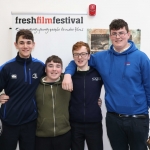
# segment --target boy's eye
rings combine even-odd
[[[27,44],[31,44],[30,40],[28,43],[27,41]]]
[[[19,44],[23,45],[24,44],[30,45],[31,43],[29,40],[28,42],[24,43],[26,42],[20,42]]]
[[[62,67],[59,65],[55,67],[60,68]]]

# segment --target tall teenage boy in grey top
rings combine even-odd
[[[148,108],[150,107],[150,63],[149,59],[146,54],[136,48],[134,42],[129,41],[130,35],[128,24],[124,20],[120,19],[116,19],[111,22],[110,26],[110,37],[112,44],[109,50],[95,53],[96,54],[92,55],[89,61],[89,65],[97,69],[101,75],[104,83],[105,91],[105,100],[107,111],[106,119],[107,133],[113,150],[129,150],[129,146],[131,150],[147,150],[146,142],[148,138],[149,124]],[[66,69],[65,79],[63,83],[63,88],[65,89],[72,90],[71,74],[72,76],[75,71],[75,63],[72,61]]]
[[[101,110],[97,103],[98,98],[99,98],[102,85],[103,84],[100,76],[98,72],[93,67],[89,67],[88,65],[88,61],[90,57],[90,49],[88,44],[81,41],[74,44],[72,48],[73,57],[75,62],[77,66],[75,73],[72,78],[74,90],[71,92],[70,107],[69,111],[70,113],[70,119],[72,138],[72,144],[71,149],[74,150],[84,150],[84,145],[86,139],[87,145],[89,150],[103,150],[102,129],[102,117]]]
[[[35,97],[35,92],[38,85],[40,79],[43,74],[44,70],[44,63],[43,63],[36,59],[32,58],[31,53],[33,49],[35,44],[34,39],[32,32],[28,30],[23,29],[18,31],[16,35],[16,39],[15,46],[18,51],[17,56],[13,59],[7,62],[0,67],[0,93],[4,89],[6,95],[1,95],[0,98],[1,105],[0,112],[0,116],[2,123],[2,132],[0,136],[0,150],[16,150],[17,142],[19,141],[20,150],[34,150],[35,132],[36,126],[37,110],[34,97]]]

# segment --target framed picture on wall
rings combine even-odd
[[[107,29],[87,29],[87,40],[91,50],[91,53],[94,53],[100,51],[106,50],[108,49],[110,44],[109,41],[110,43],[109,36],[109,30]]]
[[[87,29],[87,40],[91,50],[91,54],[96,52],[101,51],[108,50],[111,44],[111,42],[109,38],[109,29]],[[130,40],[134,41],[134,42],[138,49],[140,49],[141,37],[141,30],[137,29],[138,30],[130,30],[131,36],[130,35]]]
[[[130,40],[132,40],[135,44],[138,49],[140,49],[141,39],[141,30],[140,29],[134,30],[135,29],[131,30],[130,29],[131,37],[130,35]]]

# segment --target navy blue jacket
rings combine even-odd
[[[8,95],[10,99],[6,103],[1,105],[0,112],[0,117],[3,122],[4,123],[10,125],[20,125],[31,121],[37,118],[37,110],[35,101],[34,96],[35,98],[35,92],[39,83],[40,79],[43,74],[44,70],[44,63],[38,60],[31,57],[26,59],[22,58],[18,55],[14,58],[14,59],[10,60],[0,67],[0,92],[4,89],[6,95]]]
[[[70,115],[70,121],[77,122],[101,122],[102,118],[101,110],[99,106],[98,105],[98,99],[100,96],[101,88],[103,83],[101,78],[99,74],[95,69],[91,67],[89,71],[84,72],[80,71],[76,71],[76,73],[72,76],[73,84],[73,92],[71,93],[70,108],[69,107]]]

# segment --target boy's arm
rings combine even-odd
[[[73,92],[73,86],[72,79],[70,74],[65,74],[64,77],[62,84],[62,88],[65,90],[67,90],[71,92],[72,90]]]
[[[73,75],[75,72],[77,66],[76,65],[74,61],[72,60],[68,65],[65,70],[65,73],[64,78],[62,84],[62,88],[65,90],[72,91],[73,89],[73,85],[71,75]]]
[[[65,69],[65,74],[70,74],[72,76],[75,72],[77,66],[74,61],[75,60],[72,60]],[[88,65],[94,67],[95,69],[96,65],[96,62],[94,61],[98,58],[96,58],[99,54],[99,52],[96,53],[91,55],[90,54],[90,58],[88,62]]]
[[[0,68],[0,92],[2,92],[0,95],[0,103],[2,104],[6,103],[9,99],[9,96],[5,94],[4,95],[4,91],[3,93],[2,91],[5,86],[6,81],[5,83],[6,79],[6,77],[4,69],[3,71],[1,67]]]
[[[140,65],[143,67],[141,67],[142,81],[145,91],[145,92],[147,99],[148,106],[150,107],[150,62],[148,57],[146,61],[146,58],[144,58],[144,63]]]
[[[90,58],[88,62],[88,65],[94,68],[96,68],[96,62],[97,58],[96,58],[99,54],[101,52],[97,52],[94,54],[90,55]]]
[[[2,90],[3,90],[8,79],[7,76],[6,70],[0,66],[0,92],[2,92]]]
[[[72,60],[65,69],[65,74],[68,74],[73,75],[75,72],[77,66],[74,61],[75,60]]]
[[[68,65],[65,70],[65,73],[64,78],[62,83],[62,87],[64,90],[73,91],[73,85],[71,76],[74,74],[77,66],[73,60],[68,64]],[[89,63],[88,61],[89,65],[90,66],[96,67],[95,64],[95,60],[94,62],[95,57],[95,53],[94,55],[91,55],[90,58]]]

